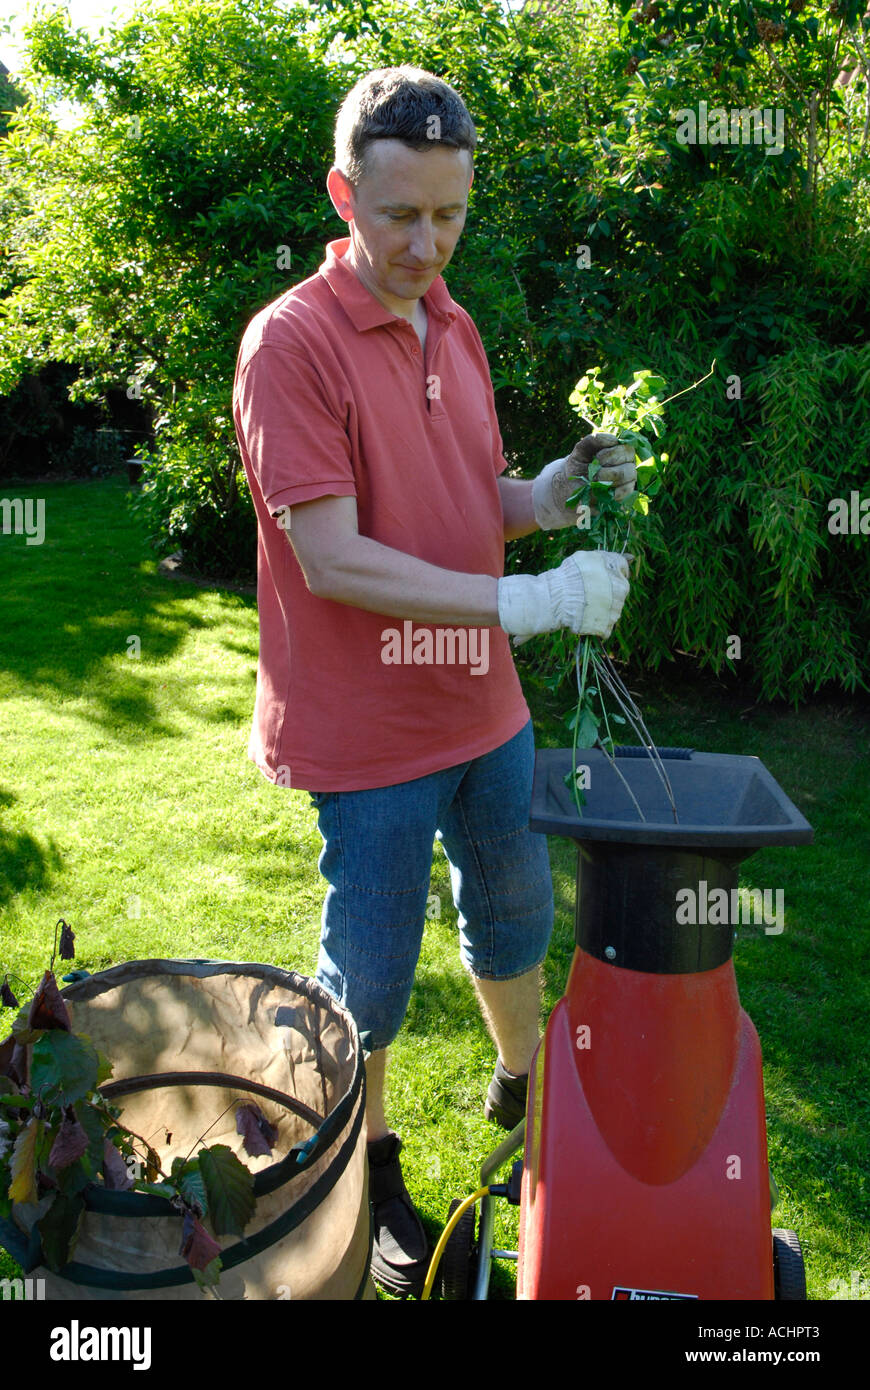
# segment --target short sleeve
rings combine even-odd
[[[275,516],[283,506],[297,504],[325,495],[356,496],[356,489],[347,424],[348,406],[337,389],[326,386],[314,363],[295,352],[262,343],[240,368],[234,392],[233,413],[240,444],[271,513]]]

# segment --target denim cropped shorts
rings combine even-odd
[[[553,891],[545,836],[528,830],[534,754],[531,720],[516,736],[489,754],[424,777],[378,789],[311,794],[324,844],[318,866],[329,885],[324,901],[317,981],[354,1016],[365,1054],[387,1047],[399,1031],[409,1002],[426,919],[434,840],[440,840],[449,862],[453,899],[458,912],[460,957],[467,970],[481,979],[505,980],[527,973],[546,957],[554,920]]]

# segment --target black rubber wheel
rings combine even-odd
[[[805,1271],[803,1255],[799,1239],[794,1231],[783,1229],[776,1229],[772,1231],[773,1241],[773,1263],[775,1294],[775,1299],[779,1301],[805,1301],[807,1297]]]
[[[476,1276],[477,1261],[475,1247],[476,1206],[472,1206],[464,1214],[451,1234],[443,1252],[440,1269],[442,1298],[446,1301],[464,1301],[470,1298],[472,1284]],[[461,1204],[461,1199],[453,1199],[448,1212],[448,1221]]]

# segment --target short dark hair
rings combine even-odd
[[[364,172],[366,148],[374,140],[387,138],[396,139],[417,150],[424,150],[438,144],[469,151],[472,160],[478,137],[471,117],[461,97],[448,83],[423,69],[405,66],[373,70],[360,79],[347,95],[338,113],[335,129],[335,165],[354,188]]]

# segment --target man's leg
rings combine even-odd
[[[511,1129],[524,1113],[529,1067],[539,1042],[540,1004],[539,967],[546,953],[553,927],[554,905],[546,837],[528,830],[534,755],[531,722],[520,733],[492,753],[471,761],[450,807],[440,821],[439,835],[450,862],[454,901],[458,909],[462,960],[472,977],[485,1021],[498,1049],[499,1058],[485,1106],[485,1114]]]
[[[527,1075],[540,1039],[540,972],[537,966],[524,974],[506,981],[473,978],[482,1013],[504,1068],[514,1076]]]
[[[432,777],[369,791],[312,794],[324,843],[318,866],[329,885],[323,908],[317,981],[354,1016],[365,1057],[368,1177],[374,1227],[372,1271],[376,1280],[395,1293],[421,1293],[431,1253],[430,1243],[403,1181],[399,1156],[403,1142],[388,1126],[384,1112],[384,1082],[388,1046],[399,1031],[407,1007],[424,929],[438,801]]]
[[[384,1137],[391,1132],[385,1118],[384,1107],[385,1074],[387,1054],[387,1048],[371,1052],[365,1061],[366,1087],[366,1122],[368,1143],[374,1142]]]

